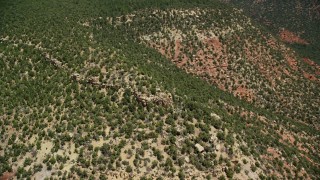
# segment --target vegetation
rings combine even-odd
[[[316,120],[319,100],[318,83],[311,81],[304,82],[302,76],[297,73],[297,81],[285,77],[294,83],[277,87],[278,94],[284,94],[284,88],[293,90],[284,96],[290,98],[298,92],[302,95],[282,106],[274,104],[278,102],[269,87],[260,88],[269,85],[254,65],[250,69],[249,58],[245,59],[237,49],[241,49],[246,37],[253,43],[250,47],[253,52],[254,45],[265,43],[265,39],[250,36],[258,32],[269,37],[267,32],[250,26],[250,20],[240,11],[214,0],[161,0],[157,1],[141,0],[101,0],[45,1],[28,0],[24,1],[0,1],[0,8],[0,98],[0,174],[4,177],[28,178],[95,179],[129,178],[142,179],[171,179],[175,177],[180,179],[203,178],[221,179],[242,177],[315,178],[319,177],[319,124]],[[219,41],[227,45],[226,53],[220,55],[222,61],[224,54],[234,65],[229,69],[222,69],[219,78],[228,90],[224,90],[202,74],[198,74],[193,68],[202,66],[200,62],[192,57],[200,50],[208,47],[196,34],[210,29],[217,33],[232,29],[237,25],[249,27],[235,33],[242,39],[238,44],[233,41],[235,35],[231,33],[218,36]],[[262,92],[260,100],[250,101],[231,92],[235,84],[223,79],[227,71],[233,71],[232,75],[240,74],[240,82],[252,81],[251,87],[258,86]],[[192,44],[181,50],[188,59],[185,67],[178,66],[174,60],[173,37],[167,29],[178,29],[173,33],[185,35],[184,43]],[[276,51],[268,46],[271,56],[270,64],[283,63],[282,51]],[[218,65],[222,64],[215,49],[216,45],[204,55],[216,56],[210,60]],[[298,107],[295,114],[291,107]],[[166,53],[161,51],[162,44],[165,48]],[[303,85],[305,92],[298,91]],[[186,48],[193,47],[193,52]],[[266,104],[262,101],[269,98]],[[295,72],[287,68],[291,74]],[[183,61],[185,57],[178,57]]]
[[[307,45],[293,44],[288,44],[290,47],[299,52],[302,57],[306,57],[311,59],[320,64],[320,58],[319,53],[320,47],[320,43],[319,12],[319,1],[315,0],[308,0],[286,1],[277,2],[268,0],[256,3],[251,0],[238,1],[236,0],[229,1],[229,3],[241,8],[250,16],[255,20],[260,23],[266,26],[268,30],[277,35],[283,28],[290,30],[299,35],[309,43]],[[225,2],[225,0],[221,0],[219,1]]]

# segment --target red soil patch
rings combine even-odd
[[[289,143],[294,144],[295,140],[295,139],[292,135],[288,133],[284,133],[282,136],[282,140],[286,141],[286,139]]]
[[[252,90],[247,89],[247,88],[240,86],[234,91],[234,95],[237,96],[237,95],[241,97],[242,98],[244,98],[250,102],[252,102],[252,101],[254,97]]]
[[[260,43],[258,46],[254,46],[256,47],[256,51],[252,52],[251,49],[253,45],[247,42],[244,49],[246,54],[247,60],[251,61],[252,64],[255,64],[259,71],[266,79],[270,83],[271,87],[275,87],[276,86],[276,82],[274,77],[276,77],[280,78],[282,73],[282,67],[280,67],[273,62],[270,61],[270,63],[264,63],[266,62],[261,59],[265,59],[261,56],[264,52],[268,53],[266,50],[265,52],[263,48]],[[271,47],[272,45],[274,49],[278,49],[275,45],[275,41],[269,38],[268,43]],[[271,59],[270,60],[272,59],[271,56],[267,56]]]
[[[309,153],[309,150],[307,148],[303,147],[303,144],[302,143],[298,143],[297,145],[299,150],[302,151],[303,151],[307,153]]]
[[[175,51],[174,60],[177,60],[181,51],[180,52],[181,45],[181,41],[180,40],[176,40],[175,43]]]
[[[218,38],[208,38],[206,41],[206,43],[210,46],[208,47],[212,47],[213,50],[214,48],[215,53],[219,54],[218,55],[217,58],[219,58],[222,54],[223,47],[221,42],[220,42]]]
[[[271,147],[270,146],[267,150],[268,154],[269,154],[274,158],[279,158],[280,157],[280,153],[275,149]]]
[[[265,159],[269,160],[273,160],[277,158],[280,158],[281,155],[280,152],[277,152],[279,151],[271,147],[270,146],[267,150],[267,154],[265,155],[261,155],[262,158]]]
[[[284,69],[283,71],[287,76],[291,76],[291,75],[288,70]]]
[[[297,71],[298,70],[297,61],[293,58],[289,56],[287,56],[285,57],[289,65],[292,69]]]
[[[7,180],[11,179],[14,175],[14,173],[10,172],[7,172],[3,173],[3,174],[0,178],[0,180]]]
[[[191,44],[182,44],[182,40],[174,40],[174,48],[168,44],[157,44],[152,42],[148,42],[150,46],[158,50],[161,54],[165,56],[173,62],[179,67],[185,69],[189,73],[190,73],[209,78],[213,83],[216,83],[219,88],[225,91],[228,89],[225,86],[225,82],[220,81],[216,81],[216,77],[218,76],[218,70],[227,71],[228,65],[227,59],[220,59],[223,55],[224,48],[222,44],[217,37],[208,38],[202,41],[207,45],[207,48],[201,49],[196,52],[191,59],[187,56],[183,50],[187,49],[190,53],[194,53],[193,49]],[[251,96],[251,93],[248,93],[247,90],[238,90],[239,95],[243,97]],[[206,53],[209,51],[213,51],[216,56],[209,55]],[[228,78],[228,73],[223,75]],[[215,64],[212,62],[215,61]],[[171,51],[173,48],[173,52]]]
[[[276,42],[276,40],[274,39],[267,39],[267,44],[274,49],[277,49]]]
[[[311,66],[313,66],[317,64],[311,60],[307,58],[303,58],[304,62],[305,62]]]
[[[316,68],[317,69],[319,70],[315,72],[317,73],[315,74],[319,75],[320,73],[320,66],[318,65],[313,61],[308,58],[303,58],[303,61],[309,65]]]
[[[317,78],[313,75],[303,71],[303,73],[304,77],[312,81],[317,81]]]
[[[226,89],[224,85],[225,84],[222,84],[218,82],[216,82],[219,89],[224,90],[222,91],[226,91]]]
[[[240,116],[246,119],[248,119],[250,117],[251,118],[255,116],[255,115],[256,114],[251,111],[244,111],[246,110],[240,112]]]
[[[187,62],[188,59],[186,55],[184,54],[182,54],[181,49],[182,45],[181,47],[181,42],[180,40],[176,40],[175,43],[175,50],[173,59],[176,63],[178,67],[180,67],[184,66]],[[182,56],[181,61],[180,60],[179,56]]]
[[[289,31],[285,29],[282,29],[280,32],[280,37],[282,41],[289,43],[295,43],[308,45],[309,43],[305,40],[301,38],[292,32]]]

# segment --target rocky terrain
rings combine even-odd
[[[288,48],[274,37],[259,30],[249,19],[242,15],[240,11],[233,9],[233,14],[227,14],[219,9],[210,10],[202,9],[187,9],[187,10],[147,11],[138,12],[127,16],[117,17],[112,24],[131,27],[136,31],[137,41],[141,42],[155,49],[172,61],[179,67],[191,73],[201,77],[223,90],[231,93],[258,106],[272,110],[296,120],[306,122],[314,125],[319,129],[318,114],[319,110],[318,106],[320,102],[318,89],[320,81],[319,77],[320,67],[310,60],[302,60],[294,51]],[[292,41],[305,42],[297,38],[292,38],[290,33],[283,32],[283,39],[290,37]],[[218,21],[210,17],[215,17]]]
[[[319,64],[320,64],[319,56],[317,55],[320,49],[320,28],[319,24],[320,18],[320,2],[317,0],[305,0],[283,1],[259,0],[245,0],[241,1],[233,0],[219,0],[223,2],[241,9],[254,20],[262,25],[276,36],[280,37],[285,42],[292,48],[299,53],[300,56],[311,59]],[[283,35],[287,35],[287,37],[283,39]]]
[[[312,58],[303,56],[290,45],[295,44],[307,45],[313,42],[288,29],[282,29],[280,36],[265,30],[241,10],[215,0],[200,1],[160,0],[156,2],[147,0],[132,0],[114,1],[86,0],[68,1],[64,0],[48,1],[27,0],[18,2],[0,2],[0,97],[0,179],[267,179],[317,179],[320,175],[319,97],[320,67]]]

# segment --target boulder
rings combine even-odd
[[[92,84],[93,85],[99,85],[100,84],[99,81],[99,77],[91,77],[89,78],[88,79],[88,83]]]
[[[189,157],[187,156],[184,158],[185,162],[189,163],[190,161]]]
[[[198,151],[200,152],[204,151],[204,147],[197,143],[195,146]]]
[[[210,139],[212,143],[213,142],[215,145],[218,141],[218,139],[214,134],[213,137],[212,135]]]
[[[210,117],[212,117],[216,120],[221,120],[221,117],[218,115],[214,113],[209,114],[212,116]]]
[[[172,96],[169,92],[168,94],[162,92],[157,94],[159,95],[155,97],[153,97],[153,101],[158,105],[164,106],[168,106],[172,104],[173,103]]]
[[[71,78],[76,81],[79,81],[80,79],[80,74],[76,73],[72,74]]]

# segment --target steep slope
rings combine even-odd
[[[221,1],[234,5],[239,8],[242,8],[245,12],[247,14],[255,20],[266,26],[268,29],[297,51],[303,57],[311,59],[319,64],[320,64],[320,58],[319,54],[320,48],[320,2],[317,0],[299,0],[287,1],[289,0],[282,1],[260,0],[245,0],[241,1],[235,0],[222,0]]]
[[[233,9],[232,13],[218,9],[180,9],[176,10],[156,10],[142,11],[125,16],[106,20],[117,26],[121,26],[134,29],[137,41],[141,42],[157,50],[175,63],[179,67],[191,73],[202,77],[211,83],[216,85],[221,89],[233,93],[234,95],[253,103],[257,106],[271,110],[287,116],[296,120],[305,122],[319,128],[319,107],[320,101],[318,88],[320,81],[319,77],[320,70],[320,66],[315,65],[310,68],[305,68],[296,53],[278,41],[269,34],[263,32],[253,25],[249,19],[241,14],[241,11]]]
[[[217,83],[221,89],[229,90],[229,86],[213,80],[219,75],[207,78],[202,75],[206,70],[190,57],[219,55],[216,66],[211,68],[216,71],[221,64],[221,77],[230,70],[231,75],[249,83],[247,78],[255,77],[262,83],[270,82],[263,79],[265,75],[258,75],[257,70],[247,65],[242,67],[250,69],[251,76],[244,76],[240,70],[228,69],[233,54],[225,49],[233,47],[232,43],[226,44],[215,33],[231,33],[235,27],[227,21],[237,22],[242,26],[250,24],[249,20],[238,10],[230,8],[214,1],[190,1],[168,0],[156,1],[98,1],[67,1],[63,0],[47,1],[30,0],[2,4],[0,11],[4,15],[0,22],[0,86],[4,88],[0,92],[0,173],[3,177],[27,178],[104,179],[144,179],[225,178],[241,179],[270,177],[287,178],[315,178],[319,176],[319,141],[318,130],[309,124],[280,115],[264,108],[255,107],[212,85]],[[181,52],[174,51],[172,47],[178,46],[174,40],[178,36],[190,38],[189,42],[195,44],[204,41],[203,52],[198,54],[199,48],[193,45],[195,54],[188,51],[188,46],[181,40]],[[318,87],[316,81],[305,81],[309,90],[301,95],[315,96],[313,86]],[[194,30],[187,24],[180,27],[168,26],[167,23],[175,23],[186,19],[195,26]],[[301,79],[300,68],[296,72],[288,66],[286,70]],[[220,27],[206,36],[207,27]],[[175,62],[180,55],[185,64]],[[169,19],[165,14],[176,13]],[[209,26],[205,27],[204,20],[208,20]],[[312,105],[308,112],[314,113]],[[243,29],[241,36],[249,29]],[[210,19],[217,23],[212,26]],[[252,27],[252,31],[257,32],[257,28]],[[229,65],[224,70],[223,63]],[[305,72],[311,73],[315,69],[311,69]],[[247,98],[239,92],[242,99]],[[318,103],[317,96],[313,103]],[[167,45],[173,41],[171,48]],[[284,47],[283,51],[291,52]],[[270,58],[272,63],[278,62]],[[211,54],[209,50],[217,52]],[[280,59],[280,63],[287,61]],[[253,103],[258,101],[252,98]],[[208,35],[211,39],[206,41]]]

